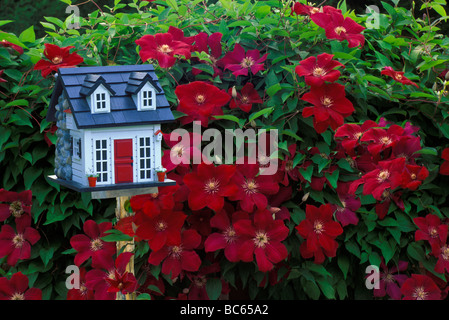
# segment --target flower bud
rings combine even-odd
[[[233,99],[236,99],[237,97],[237,91],[234,85],[232,88],[231,95]]]
[[[302,202],[306,202],[310,194],[310,192],[307,192],[302,198]]]

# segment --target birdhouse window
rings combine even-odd
[[[78,160],[82,158],[81,154],[82,150],[81,145],[81,138],[73,138],[72,142],[73,146],[73,157]]]
[[[140,180],[147,180],[151,179],[151,141],[150,137],[141,137],[139,140],[139,176]]]
[[[98,112],[102,112],[107,111],[107,108],[106,93],[96,93],[96,100],[95,105],[97,113]]]
[[[96,172],[98,175],[98,182],[107,182],[108,180],[108,153],[107,140],[96,140],[95,143],[95,168]]]
[[[149,86],[146,87],[148,88],[144,88],[140,93],[141,97],[140,106],[140,110],[153,110],[155,109],[156,101],[155,91]]]

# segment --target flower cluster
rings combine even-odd
[[[407,123],[404,128],[398,125],[388,123],[383,119],[378,123],[368,120],[362,125],[347,123],[336,129],[335,136],[345,158],[363,173],[360,179],[352,181],[347,193],[355,195],[359,186],[363,184],[362,195],[372,195],[376,201],[376,213],[381,220],[387,215],[392,199],[400,209],[404,209],[401,194],[407,190],[415,191],[428,176],[429,172],[425,166],[420,166],[417,152],[421,149],[420,137],[415,134],[419,129]]]
[[[14,267],[20,262],[31,258],[31,254],[32,246],[36,244],[41,238],[39,231],[32,227],[31,207],[32,205],[32,192],[28,190],[20,192],[8,191],[2,188],[0,191],[0,222],[4,222],[0,231],[0,258],[6,258],[6,262],[10,267]],[[13,274],[9,280],[4,277],[0,277],[0,300],[41,300],[42,296],[41,290],[36,288],[28,288],[28,277],[20,272]]]

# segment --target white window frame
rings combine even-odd
[[[152,138],[149,134],[148,136],[141,136],[137,137],[137,176],[139,182],[149,181],[153,181],[154,161],[153,143]],[[145,175],[142,179],[142,172]],[[143,160],[143,166],[141,165]],[[143,151],[143,156],[141,155]],[[147,166],[149,162],[149,167]]]
[[[98,178],[97,183],[102,184],[106,184],[110,183],[112,177],[109,169],[110,161],[111,161],[110,156],[110,139],[97,138],[93,140],[93,154],[94,170],[97,175],[98,173]],[[100,164],[100,170],[98,170],[98,164]],[[100,146],[98,149],[98,142],[100,142]],[[106,180],[104,180],[105,175],[106,173]],[[98,155],[101,155],[99,160]]]

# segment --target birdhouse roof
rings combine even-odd
[[[167,100],[152,65],[146,64],[144,65],[108,66],[88,67],[60,68],[58,74],[47,116],[47,121],[56,121],[56,105],[60,96],[64,93],[68,100],[70,110],[79,129],[122,126],[130,126],[165,123],[175,121]],[[148,81],[156,90],[156,110],[138,111],[132,95],[137,93]],[[99,85],[104,86],[110,93],[110,113],[92,113],[87,100]]]

